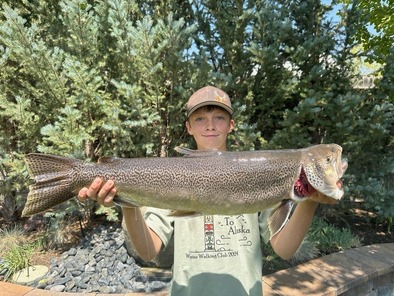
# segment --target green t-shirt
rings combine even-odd
[[[175,296],[180,295],[184,296],[189,295],[221,295],[233,296],[252,295],[262,295],[262,255],[260,243],[262,237],[265,243],[269,241],[269,233],[267,221],[271,210],[264,211],[259,214],[247,214],[235,216],[208,215],[186,218],[174,218],[168,216],[169,211],[165,210],[148,208],[145,214],[145,218],[149,227],[160,237],[166,246],[174,234],[174,253],[173,276],[169,295]]]

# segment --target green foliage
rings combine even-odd
[[[361,96],[362,100],[351,109],[353,122],[349,128],[349,133],[347,142],[344,146],[350,151],[349,160],[350,165],[348,175],[350,193],[356,198],[365,200],[365,207],[378,213],[382,219],[392,220],[394,216],[394,208],[392,202],[394,198],[394,188],[393,184],[394,176],[394,156],[393,151],[394,137],[394,94],[393,90],[394,72],[393,68],[394,58],[394,51],[392,51],[383,72],[383,76],[381,80],[377,82],[377,86]],[[339,124],[338,127],[342,128]]]
[[[3,258],[7,252],[8,252],[12,245],[18,244],[20,243],[22,238],[25,233],[24,229],[20,226],[18,225],[14,225],[12,226],[5,226],[0,229],[0,258]]]
[[[346,61],[351,58],[349,54],[346,33],[342,24],[335,24],[326,19],[333,7],[323,5],[317,1],[304,1],[300,7],[298,2],[290,2],[285,5],[273,2],[267,2],[266,9],[262,10],[255,27],[256,34],[259,38],[251,43],[250,49],[253,58],[258,65],[255,82],[258,83],[258,89],[255,85],[255,113],[254,117],[265,139],[269,140],[270,146],[287,148],[304,147],[310,144],[333,142],[344,142],[340,137],[335,137],[338,131],[334,124],[347,114],[339,97],[343,97],[350,89],[350,75]]]
[[[329,224],[322,219],[314,218],[309,232],[306,237],[306,240],[314,242],[316,246],[321,254],[328,254],[341,251],[352,248],[361,246],[359,238],[354,236],[349,229],[345,228],[339,229]]]
[[[298,1],[179,1],[133,1],[119,0],[97,1],[76,0],[66,1],[6,1],[2,2],[0,17],[0,192],[25,197],[28,182],[23,160],[25,154],[35,151],[65,155],[93,161],[104,155],[122,157],[161,157],[174,155],[174,146],[193,144],[184,127],[184,104],[193,91],[207,84],[214,84],[229,93],[235,108],[236,130],[229,136],[229,147],[233,150],[304,147],[312,144],[334,142],[342,145],[349,160],[349,169],[345,177],[347,197],[365,201],[365,206],[376,211],[385,219],[392,219],[393,177],[393,51],[380,50],[382,68],[373,89],[363,90],[355,89],[353,84],[359,77],[353,62],[370,54],[353,48],[365,23],[365,1],[357,1],[339,11],[340,22],[333,22],[330,18],[335,3],[325,4],[318,0]],[[380,28],[390,38],[389,19],[379,8],[369,21],[380,18],[385,20]],[[79,207],[72,202],[64,207],[68,215]],[[379,7],[373,1],[369,7]],[[22,197],[17,205],[24,204]]]
[[[362,44],[370,60],[380,62],[384,62],[387,56],[389,55],[394,43],[394,29],[393,22],[394,8],[390,0],[339,0],[338,3],[342,3],[348,6],[352,7],[352,9],[359,11],[361,17],[357,20],[360,24],[359,28],[352,37],[356,43]]]
[[[105,207],[101,205],[100,205],[98,209],[95,212],[95,214],[100,215],[105,215],[107,220],[110,221],[116,222],[119,221],[119,215],[115,208],[111,208]]]
[[[53,211],[44,213],[45,223],[45,233],[43,239],[45,242],[47,248],[60,248],[69,243],[70,241],[70,233],[74,232],[77,228],[83,234],[83,222],[89,222],[97,204],[90,200],[84,202],[80,202],[76,199],[72,199],[56,207]]]
[[[27,178],[27,172],[25,167],[23,155],[20,154],[16,151],[10,151],[8,152],[0,146],[0,194],[1,206],[4,207],[4,218],[6,223],[15,220],[15,211],[24,204],[26,197],[24,191]],[[2,140],[1,133],[0,135],[0,141]],[[10,204],[6,204],[9,199]]]
[[[154,22],[149,16],[142,16],[136,21],[129,15],[124,15],[124,19],[119,20],[118,11],[128,2],[120,1],[111,1],[92,6],[82,1],[60,2],[57,24],[63,26],[65,33],[55,36],[48,34],[41,34],[38,24],[31,20],[31,26],[27,26],[25,20],[14,10],[7,5],[3,6],[5,20],[2,27],[1,43],[12,50],[6,62],[24,65],[20,71],[25,77],[15,83],[11,89],[4,84],[4,99],[6,103],[3,113],[4,117],[16,117],[16,130],[24,130],[19,122],[35,129],[29,129],[30,135],[21,134],[20,137],[39,140],[37,144],[28,146],[43,152],[64,154],[77,153],[85,147],[87,156],[94,159],[103,153],[110,153],[117,156],[166,155],[170,140],[169,125],[173,125],[171,120],[181,107],[178,98],[183,85],[178,81],[187,79],[187,74],[192,72],[189,65],[185,64],[182,59],[194,29],[190,27],[185,29],[183,19],[174,20],[172,15]],[[28,120],[23,119],[15,113],[16,109],[24,113]],[[107,53],[118,53],[116,61]],[[17,92],[19,96],[14,99],[13,92]]]
[[[7,281],[10,276],[21,270],[30,266],[30,262],[34,252],[40,247],[40,241],[35,241],[35,242],[20,244],[14,244],[11,248],[6,254],[4,258],[4,262],[0,264],[0,270],[8,270],[5,274],[4,279]]]

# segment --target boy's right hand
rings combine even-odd
[[[114,206],[113,199],[116,194],[116,188],[114,183],[111,179],[104,183],[103,179],[97,176],[89,187],[89,188],[85,187],[80,190],[77,197],[81,200],[85,200],[90,198],[96,201],[101,205],[108,207]]]

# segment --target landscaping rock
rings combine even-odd
[[[125,247],[124,233],[121,227],[100,225],[96,228],[76,246],[63,253],[59,258],[52,260],[48,272],[43,278],[28,285],[38,288],[55,291],[70,292],[90,292],[107,293],[150,292],[168,289],[170,278],[161,278],[151,277],[142,273],[141,268],[133,257],[129,255]]]

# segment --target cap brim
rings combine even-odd
[[[206,106],[212,105],[220,107],[224,109],[231,115],[232,115],[234,111],[232,108],[225,104],[219,102],[211,101],[204,101],[206,102],[202,102],[194,106],[189,110],[187,110],[187,118],[190,117],[191,114],[199,108]]]

